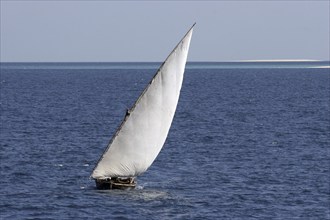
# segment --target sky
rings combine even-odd
[[[189,52],[188,61],[223,61],[246,60],[290,59],[330,60],[329,31],[330,1],[236,1],[77,1],[33,1],[1,0],[1,11],[0,62],[144,62],[163,61],[195,21],[196,22]]]

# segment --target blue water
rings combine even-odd
[[[157,159],[147,172],[138,178],[138,188],[132,191],[98,191],[89,176],[94,166],[125,114],[126,109],[132,105],[155,72],[157,65],[119,64],[114,68],[104,64],[34,64],[27,67],[22,64],[1,65],[1,144],[0,215],[2,219],[195,219],[330,219],[330,69],[275,66],[261,66],[253,68],[231,64],[231,68],[200,63],[194,67],[187,68],[178,108],[166,144]]]

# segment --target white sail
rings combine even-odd
[[[108,146],[93,171],[91,177],[95,179],[103,179],[109,177],[132,177],[140,175],[148,169],[159,153],[164,144],[174,116],[178,101],[182,84],[185,66],[187,58],[193,27],[192,27],[167,58],[136,102],[111,140]]]

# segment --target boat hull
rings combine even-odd
[[[116,189],[125,190],[134,189],[136,186],[136,180],[133,178],[122,179],[116,178],[108,178],[106,179],[97,179],[95,180],[96,184],[96,188],[100,190],[107,190]]]

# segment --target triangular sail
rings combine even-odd
[[[164,144],[174,116],[180,93],[191,38],[194,25],[187,33],[166,59],[127,115],[98,162],[92,173],[91,177],[95,179],[101,179],[109,177],[132,177],[137,176],[146,171],[156,158]]]

